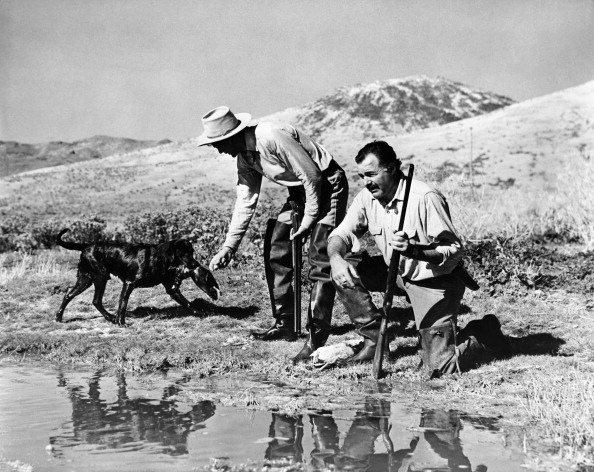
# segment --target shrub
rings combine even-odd
[[[97,241],[109,239],[112,235],[106,230],[106,221],[95,215],[91,216],[83,215],[78,219],[70,220],[50,220],[39,222],[33,217],[21,215],[15,215],[4,220],[0,226],[0,252],[13,251],[30,252],[36,249],[55,247],[57,234],[62,228],[70,228],[69,237],[77,241]]]
[[[128,217],[123,224],[123,230],[117,235],[117,239],[133,243],[141,243],[156,244],[178,238],[184,238],[197,245],[200,252],[211,253],[219,248],[227,231],[227,225],[228,215],[222,215],[215,210],[196,207],[191,207],[182,210],[152,213],[148,212],[142,215]]]

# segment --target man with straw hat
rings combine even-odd
[[[238,177],[236,203],[223,248],[211,259],[210,270],[226,267],[237,250],[253,216],[258,200],[263,176],[274,182],[287,187],[289,196],[273,224],[268,229],[264,246],[265,267],[275,321],[271,328],[251,333],[255,338],[263,340],[295,340],[292,278],[293,274],[291,240],[310,236],[309,255],[310,268],[309,277],[313,284],[308,308],[313,329],[308,325],[309,335],[303,348],[293,359],[294,363],[307,360],[313,351],[324,344],[329,336],[335,291],[330,275],[330,265],[327,253],[327,240],[330,233],[342,220],[346,213],[348,194],[348,182],[343,170],[325,148],[291,125],[268,122],[253,124],[248,113],[232,113],[228,107],[222,106],[211,110],[202,117],[204,132],[198,139],[198,146],[209,145],[221,152],[236,157]],[[304,213],[299,228],[293,235],[291,231],[291,201],[295,201]]]

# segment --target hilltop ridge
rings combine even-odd
[[[278,121],[291,123],[302,129],[313,138],[327,144],[336,142],[346,138],[350,140],[369,140],[388,135],[397,135],[444,124],[491,112],[515,103],[511,98],[474,88],[441,77],[431,78],[420,75],[397,79],[382,80],[342,87],[314,101],[298,107],[289,108],[283,111],[261,118],[262,121]]]
[[[390,133],[379,136],[392,144],[405,164],[414,162],[421,176],[425,173],[439,181],[453,175],[465,178],[469,175],[469,162],[472,157],[474,184],[495,190],[511,186],[530,192],[555,191],[556,175],[574,161],[594,155],[594,81],[534,99],[500,108],[485,114],[396,136]],[[235,198],[236,168],[233,158],[219,154],[209,146],[197,147],[194,138],[88,161],[40,169],[0,179],[0,214],[24,212],[35,213],[46,217],[98,213],[107,218],[118,218],[138,211],[155,211],[192,204],[230,209]],[[353,157],[367,139],[353,137],[340,128],[334,140],[323,143],[347,172],[353,193],[361,185],[355,177]],[[261,200],[284,198],[284,189],[264,180]]]
[[[171,142],[165,139],[160,141],[148,140],[141,141],[132,139],[99,135],[72,142],[54,141],[37,144],[20,143],[15,141],[0,141],[0,177],[11,175],[36,169],[100,158],[155,146]]]

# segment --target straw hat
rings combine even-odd
[[[221,106],[211,110],[204,115],[201,120],[203,125],[204,131],[197,139],[198,146],[209,144],[226,139],[236,134],[247,126],[251,120],[251,115],[248,113],[241,113],[233,114],[227,106]]]

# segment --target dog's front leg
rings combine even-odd
[[[164,286],[169,296],[178,303],[185,308],[189,310],[194,314],[197,314],[196,310],[193,309],[190,303],[182,294],[179,289],[179,284],[175,283],[171,285],[163,283]]]
[[[132,292],[134,288],[134,283],[128,283],[124,281],[119,302],[118,310],[116,316],[116,323],[120,326],[125,326],[125,316],[129,297]]]

